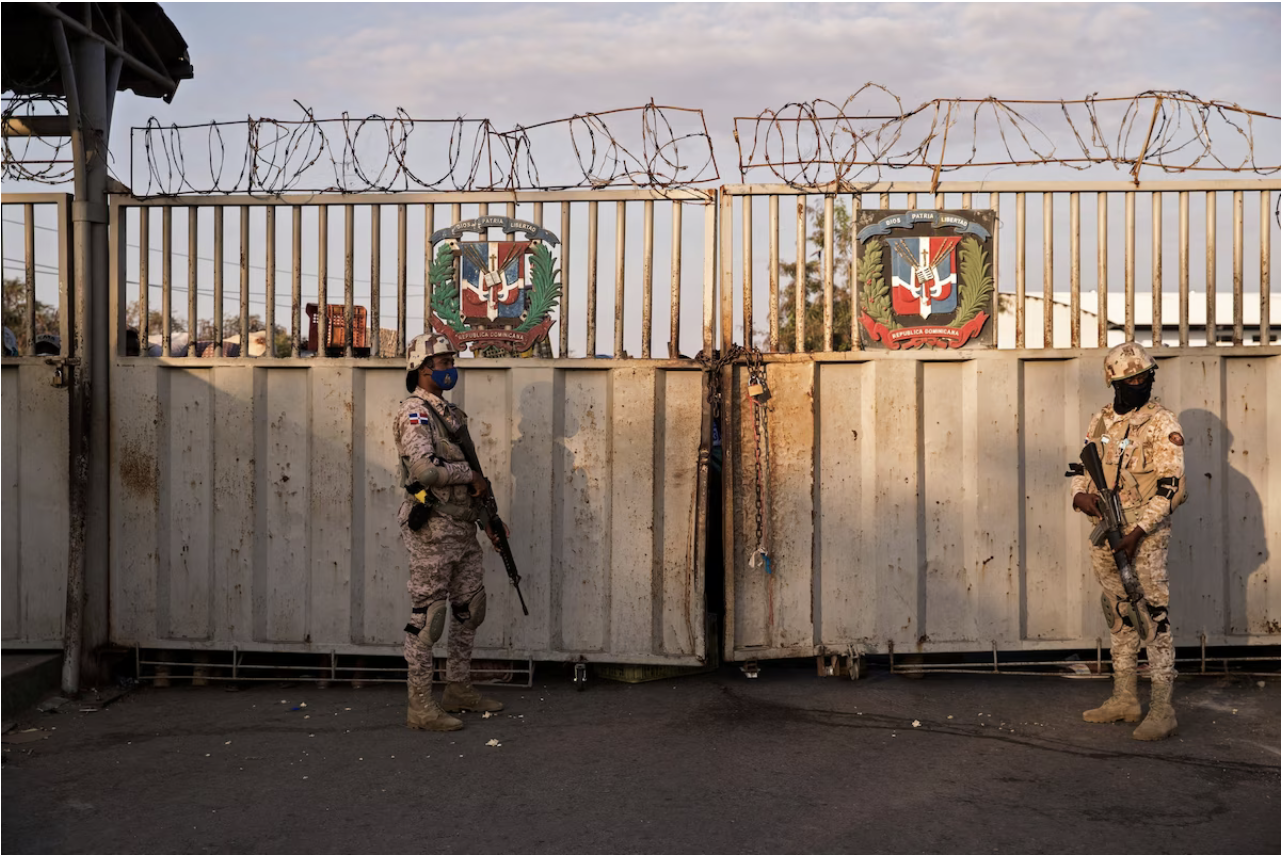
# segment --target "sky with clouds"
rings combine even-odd
[[[164,8],[188,41],[196,78],[183,83],[172,105],[129,97],[118,100],[116,129],[143,124],[150,115],[167,124],[260,117],[299,118],[295,98],[321,116],[391,114],[400,107],[416,118],[490,118],[500,129],[648,102],[703,109],[715,143],[722,181],[738,181],[732,119],[816,98],[841,103],[868,81],[883,84],[911,108],[933,98],[1075,99],[1093,94],[1125,97],[1150,89],[1185,91],[1278,115],[1282,20],[1278,3],[1139,4],[969,3],[733,4],[375,4],[167,3]],[[1276,121],[1265,124],[1266,143],[1277,147]]]
[[[195,77],[182,83],[172,104],[123,94],[117,99],[112,145],[115,175],[130,181],[129,130],[153,117],[162,125],[267,117],[293,121],[303,116],[295,100],[323,117],[407,114],[418,119],[487,118],[502,129],[647,103],[702,109],[713,141],[721,183],[740,183],[733,119],[820,98],[839,105],[870,81],[888,88],[909,109],[936,98],[1063,99],[1129,97],[1147,90],[1179,90],[1275,115],[1282,113],[1282,6],[1276,3],[958,3],[738,4],[165,3],[163,8],[187,40]],[[1074,179],[1080,175],[1061,167],[1000,168],[944,178],[1017,180]],[[573,164],[568,137],[557,132],[535,141],[537,161],[547,174]],[[1279,164],[1279,121],[1256,122],[1257,164]],[[1027,115],[1052,133],[1061,154],[1074,146],[1056,108],[1029,108]],[[869,91],[856,104],[856,113],[895,113],[894,102]],[[1215,142],[1234,160],[1241,160],[1240,136],[1220,125]],[[701,226],[693,217],[686,225],[687,245],[698,246]],[[205,141],[189,138],[188,163],[199,162]],[[612,297],[604,295],[600,309],[607,343]],[[1125,170],[1095,167],[1092,176],[1124,180]],[[929,171],[907,171],[892,178],[929,180]],[[142,175],[134,173],[134,191],[147,194]],[[1037,213],[1030,213],[1029,235],[1038,235]],[[759,172],[748,181],[777,181]],[[957,131],[949,147],[964,148]]]

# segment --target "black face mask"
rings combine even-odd
[[[1118,414],[1125,414],[1146,404],[1150,398],[1155,375],[1150,372],[1142,383],[1138,385],[1131,385],[1124,381],[1114,383],[1115,394],[1114,411]]]

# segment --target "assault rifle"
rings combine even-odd
[[[1125,551],[1119,548],[1123,541],[1126,523],[1119,495],[1116,489],[1109,487],[1097,446],[1089,441],[1081,451],[1082,463],[1070,463],[1065,477],[1084,474],[1090,477],[1101,500],[1097,507],[1102,517],[1091,533],[1090,540],[1094,546],[1102,547],[1106,541],[1111,550],[1129,602],[1136,616],[1148,616],[1141,585],[1134,568]]]
[[[483,509],[482,518],[488,529],[494,536],[508,576],[516,591],[524,615],[529,615],[520,590],[520,576],[507,539],[507,529],[498,512],[497,503],[492,490],[486,480],[487,489],[480,500]],[[469,429],[464,425],[456,436],[455,441],[460,447],[470,468],[478,475],[484,477]]]

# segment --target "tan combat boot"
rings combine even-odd
[[[449,731],[458,730],[463,727],[462,721],[445,713],[430,696],[430,688],[410,684],[409,689],[409,701],[406,724],[409,728],[430,731]]]
[[[1152,684],[1150,709],[1147,716],[1132,734],[1133,738],[1144,741],[1158,740],[1174,735],[1178,726],[1171,702],[1173,681],[1153,679]]]
[[[474,689],[470,683],[462,682],[449,682],[442,697],[442,706],[445,711],[453,713],[464,711],[482,712],[486,711],[497,712],[503,710],[503,704],[496,700],[484,697]]]
[[[1137,677],[1133,669],[1130,673],[1114,674],[1114,684],[1113,695],[1098,708],[1086,711],[1082,715],[1085,721],[1095,723],[1109,723],[1117,721],[1138,722],[1142,714],[1142,708],[1137,695]]]

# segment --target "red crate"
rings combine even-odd
[[[326,349],[327,353],[337,350],[341,351],[347,344],[345,332],[345,304],[328,304],[328,325]],[[362,306],[353,306],[353,319],[354,339],[352,343],[353,350],[368,355],[369,349],[366,307]],[[309,320],[308,351],[318,352],[317,303],[308,303],[305,308]]]

